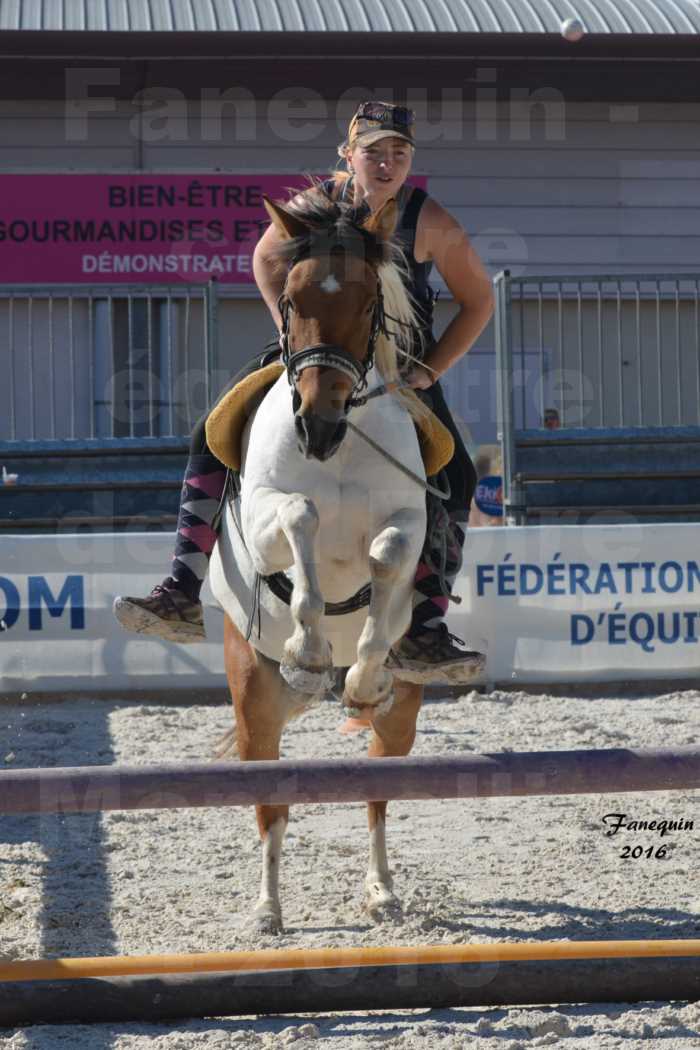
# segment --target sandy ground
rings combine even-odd
[[[257,895],[261,858],[251,809],[151,811],[86,816],[0,819],[0,952],[10,958],[195,951],[238,948],[462,943],[467,941],[699,937],[698,830],[668,834],[666,860],[621,859],[623,844],[658,845],[653,831],[606,838],[601,818],[608,812],[625,812],[632,819],[699,818],[696,795],[633,795],[392,803],[389,812],[389,844],[396,889],[406,909],[403,924],[374,926],[360,908],[367,847],[365,806],[299,806],[293,810],[282,868],[286,934],[253,941],[242,925]],[[303,1046],[345,1050],[376,1046],[402,1050],[454,1050],[465,1047],[504,1050],[545,1046],[691,1049],[700,1046],[700,1004],[651,1003],[636,1005],[424,1011],[292,1017],[196,1020],[158,1025],[44,1026],[0,1032],[0,1050],[99,1050]],[[657,747],[696,743],[700,737],[700,692],[618,697],[612,687],[608,695],[589,699],[497,692],[424,705],[414,754],[607,747]],[[229,706],[148,705],[131,701],[87,701],[0,707],[0,760],[8,768],[209,759],[214,741],[231,724]],[[361,755],[367,738],[339,735],[340,711],[330,700],[288,728],[283,757]]]

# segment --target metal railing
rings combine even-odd
[[[536,276],[514,277],[506,269],[495,277],[496,305],[495,318],[498,428],[503,460],[504,505],[519,501],[515,479],[516,434],[526,429],[534,416],[543,428],[546,410],[554,415],[554,426],[587,432],[640,427],[684,427],[700,425],[700,274],[639,274]],[[524,353],[532,360],[534,350],[541,363],[530,383],[514,387],[513,376],[523,373]]]
[[[205,285],[95,285],[6,285],[0,287],[0,354],[5,382],[0,389],[0,441],[113,437],[160,437],[186,435],[211,400],[213,379],[217,366],[217,301],[216,282]]]

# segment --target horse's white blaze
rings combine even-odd
[[[319,286],[321,290],[328,294],[334,294],[341,291],[341,286],[333,274],[329,274]]]

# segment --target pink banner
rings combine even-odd
[[[303,175],[124,175],[32,174],[24,175],[0,175],[0,283],[138,283],[207,282],[212,276],[225,283],[253,283],[252,256],[258,239],[269,220],[262,204],[263,195],[285,201],[289,188],[300,188],[308,184]],[[413,185],[426,186],[424,176],[410,179]]]

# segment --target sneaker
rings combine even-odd
[[[465,643],[449,632],[445,623],[441,622],[436,628],[426,628],[417,635],[405,635],[390,651],[385,665],[398,679],[418,684],[466,684],[483,671],[487,658],[480,652],[457,648],[456,642],[463,647]]]
[[[205,634],[201,602],[191,599],[175,585],[175,581],[168,577],[163,583],[156,586],[148,597],[142,598],[119,596],[114,599],[113,610],[116,618],[125,629],[147,635],[156,635],[166,640],[185,644],[205,641]]]

